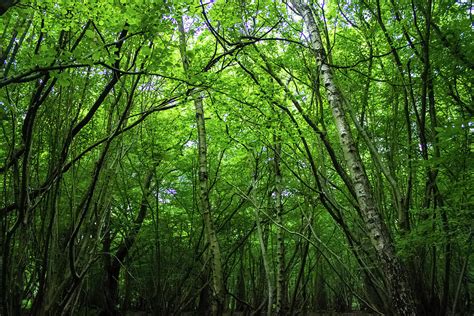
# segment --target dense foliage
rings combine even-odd
[[[474,39],[472,29],[472,4],[468,1],[423,0],[239,1],[24,0],[2,2],[0,9],[0,124],[0,227],[0,315],[120,314],[137,309],[157,315],[191,313],[217,315],[229,311],[286,315],[314,311],[363,311],[387,314],[442,315],[473,312],[474,270],[471,255],[474,226],[473,101],[472,92]]]

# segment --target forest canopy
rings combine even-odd
[[[474,269],[472,262],[474,192],[473,9],[471,1],[421,0],[297,0],[279,1],[259,0],[161,1],[104,0],[96,1],[7,0],[0,3],[0,315],[127,315],[140,312],[155,315],[302,315],[325,312],[400,315],[465,315],[473,313]]]

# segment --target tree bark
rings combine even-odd
[[[283,236],[283,221],[282,217],[283,215],[282,192],[282,177],[280,165],[281,155],[281,137],[277,135],[278,131],[275,131],[274,136],[274,165],[275,187],[274,191],[276,219],[277,226],[277,257],[276,264],[277,262],[276,285],[276,315],[285,315],[286,305],[285,258],[285,248]]]
[[[221,258],[221,254],[216,232],[213,221],[211,211],[211,207],[209,197],[208,171],[206,130],[204,114],[203,98],[202,95],[193,95],[196,118],[198,137],[198,156],[199,172],[198,176],[199,184],[199,201],[209,248],[209,252],[211,265],[212,290],[213,298],[211,301],[211,305],[213,315],[218,315],[222,314],[225,304],[225,294],[224,279]],[[179,19],[178,26],[180,34],[179,38],[180,42],[180,51],[184,70],[187,77],[191,77],[189,66],[189,61],[186,54],[186,37],[182,19]]]
[[[415,305],[412,291],[408,282],[404,267],[396,255],[394,246],[388,229],[384,223],[373,196],[369,181],[348,124],[343,106],[344,100],[335,82],[331,68],[327,60],[327,56],[321,38],[319,28],[314,19],[310,6],[299,0],[292,0],[292,5],[303,19],[306,28],[309,34],[309,41],[319,67],[328,99],[336,125],[345,160],[350,170],[351,179],[354,187],[364,222],[373,246],[376,251],[387,281],[387,285],[391,298],[391,312],[398,315],[415,315]]]

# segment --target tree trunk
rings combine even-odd
[[[106,272],[104,288],[105,302],[106,303],[105,310],[108,315],[119,315],[120,313],[116,306],[118,305],[118,299],[119,279],[121,267],[136,239],[147,213],[148,205],[147,199],[150,193],[151,182],[154,172],[154,167],[148,173],[145,178],[142,197],[139,211],[131,229],[127,235],[121,242],[115,254],[107,256],[105,260],[105,272]],[[107,232],[104,242],[104,252],[109,253],[110,251],[110,244],[112,241],[110,238],[110,232]]]
[[[207,149],[206,131],[204,113],[203,99],[202,95],[194,95],[194,100],[198,137],[198,155],[199,173],[198,177],[199,183],[199,199],[201,211],[203,218],[205,231],[207,236],[207,240],[209,244],[209,253],[211,266],[212,290],[213,298],[211,301],[211,305],[213,315],[219,315],[223,312],[225,305],[224,279],[221,258],[221,254],[216,232],[214,226],[211,211],[209,196]],[[183,66],[187,77],[191,77],[189,66],[189,61],[186,54],[186,37],[182,19],[179,19],[178,24],[180,35],[180,50]]]
[[[277,135],[278,131],[275,131],[274,136],[274,160],[275,186],[275,206],[277,229],[277,254],[276,293],[276,315],[284,315],[286,308],[286,293],[285,270],[285,248],[283,236],[283,221],[282,217],[283,215],[282,192],[282,177],[280,165],[281,155],[281,138]]]
[[[350,130],[343,107],[343,98],[334,80],[332,70],[327,60],[327,56],[322,42],[319,29],[313,17],[311,8],[300,0],[292,0],[293,6],[303,18],[304,24],[309,34],[309,40],[317,62],[320,67],[320,72],[338,132],[346,163],[349,168],[352,181],[365,225],[372,243],[376,251],[386,278],[391,298],[391,312],[398,315],[415,315],[415,305],[412,291],[408,283],[404,267],[396,255],[394,246],[388,229],[383,221],[375,202],[370,184]]]
[[[259,156],[256,156],[255,161],[255,168],[253,177],[252,181],[252,185],[253,189],[251,193],[251,200],[254,207],[254,211],[255,219],[257,230],[257,235],[259,243],[264,272],[265,276],[268,294],[267,301],[267,312],[266,310],[268,316],[272,315],[273,297],[273,285],[272,281],[273,277],[272,270],[271,271],[267,251],[267,245],[262,228],[262,221],[260,217],[260,205],[257,200],[256,193],[258,184]]]

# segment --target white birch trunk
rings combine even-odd
[[[376,251],[386,278],[391,300],[392,312],[397,315],[415,315],[415,306],[412,291],[408,282],[404,267],[396,255],[394,246],[388,229],[382,219],[375,202],[367,175],[350,130],[343,107],[343,98],[334,80],[331,68],[327,61],[327,57],[320,34],[318,26],[314,19],[310,6],[300,0],[292,0],[292,5],[303,19],[304,24],[309,34],[309,41],[317,62],[320,67],[320,73],[336,125],[344,155],[345,160],[350,171],[352,181],[365,225],[372,243]]]

